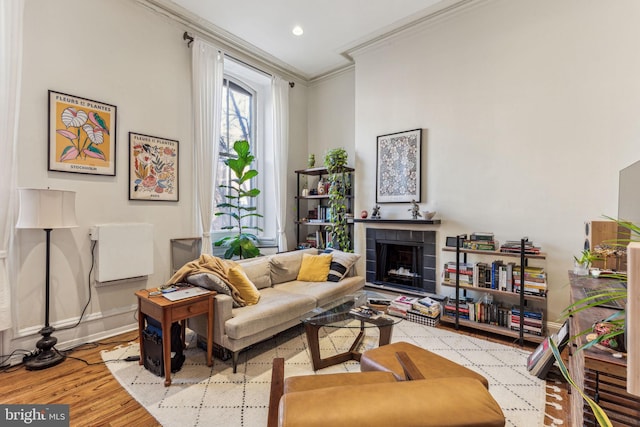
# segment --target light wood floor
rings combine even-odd
[[[22,365],[14,367],[0,374],[0,402],[4,404],[70,404],[70,426],[120,426],[124,427],[137,426],[159,426],[158,422],[123,389],[104,364],[100,355],[100,351],[113,349],[122,341],[126,342],[137,339],[137,330],[103,341],[116,344],[86,346],[71,353],[65,361],[54,367],[37,371],[26,371]],[[77,359],[84,359],[88,364]]]
[[[138,427],[159,426],[156,420],[125,391],[102,362],[100,351],[110,350],[120,344],[137,339],[137,331],[132,331],[90,346],[86,346],[70,353],[68,359],[54,367],[38,371],[26,371],[22,365],[11,368],[7,371],[0,373],[0,404],[70,404],[70,426],[104,426],[125,427],[134,426]],[[564,421],[563,425],[568,425],[569,416],[568,412],[569,404],[565,386],[561,390],[563,410],[550,409],[546,412],[554,417]],[[472,333],[467,334],[508,344],[498,337]],[[545,420],[545,424],[550,424],[550,420]]]

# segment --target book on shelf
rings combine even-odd
[[[470,236],[470,240],[473,241],[494,241],[494,233],[490,232],[472,232]]]
[[[465,249],[483,251],[495,251],[497,246],[497,242],[493,240],[491,241],[480,240],[476,241],[470,240],[464,240],[462,244],[462,248]]]
[[[520,253],[522,250],[522,241],[505,241],[500,247],[500,252],[507,253]],[[524,241],[524,248],[525,254],[533,255],[537,255],[541,253],[541,248],[528,241]]]

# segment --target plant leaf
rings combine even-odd
[[[584,400],[588,403],[592,410],[596,419],[600,426],[613,426],[607,415],[602,408],[585,393],[577,385],[571,377],[561,356],[556,343],[551,337],[549,340],[551,349],[558,365],[561,373],[570,385],[580,393]]]

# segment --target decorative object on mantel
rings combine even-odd
[[[380,207],[377,203],[372,209],[372,214],[371,218],[374,219],[379,219],[381,218],[380,213]]]
[[[425,220],[432,220],[436,213],[435,211],[428,211],[426,210],[422,212],[422,215]]]
[[[362,210],[361,213],[361,217],[362,219],[366,219],[368,216],[368,212],[366,210]]]
[[[437,225],[441,224],[441,219],[424,220],[426,219],[417,219],[415,220],[410,218],[400,219],[378,219],[368,218],[364,219],[360,218],[355,218],[354,222],[358,223],[379,224],[409,224],[414,225],[418,224],[431,225]]]
[[[376,199],[376,203],[407,203],[413,200],[420,202],[421,190],[421,129],[416,129],[377,137]]]
[[[312,152],[308,157],[308,168],[313,168],[315,165],[315,156]]]
[[[414,198],[414,200],[411,201],[413,207],[407,210],[411,211],[412,217],[415,220],[419,219],[418,218],[418,217],[422,217],[422,215],[420,212],[420,207],[419,207]]]

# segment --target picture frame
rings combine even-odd
[[[421,196],[421,151],[422,129],[415,129],[406,131],[383,135],[377,137],[376,189],[376,203],[401,203],[420,202]]]
[[[175,202],[179,201],[179,141],[148,135],[133,132],[129,132],[129,200],[156,201],[166,201]]]
[[[53,171],[97,175],[116,176],[116,163],[117,107],[110,104],[60,92],[48,90],[48,170]]]

